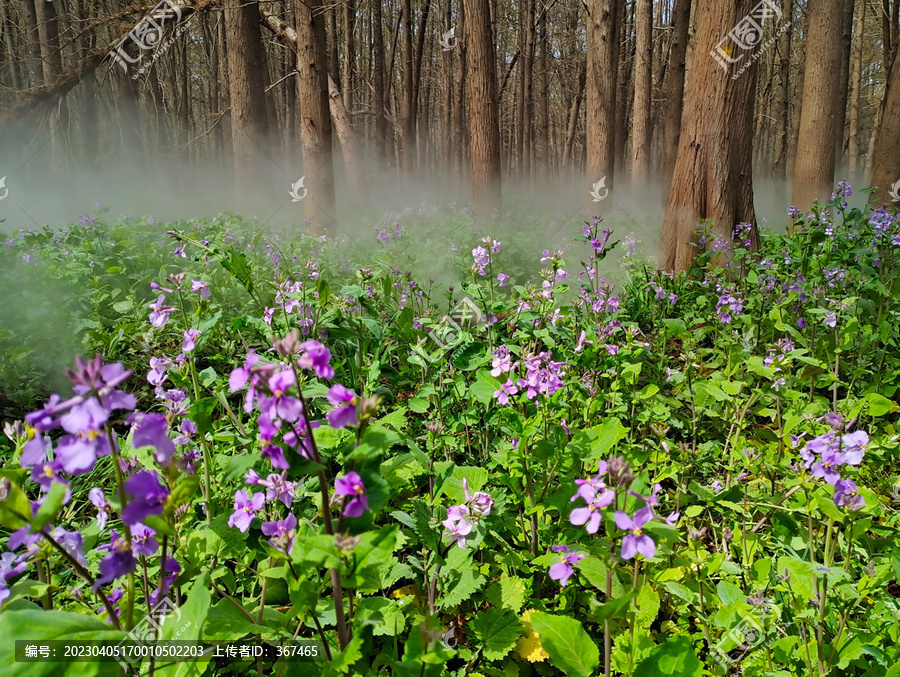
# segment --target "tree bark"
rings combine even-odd
[[[632,187],[645,186],[650,177],[651,137],[652,47],[653,9],[651,0],[636,0],[635,13],[635,27],[636,37],[634,78],[635,82],[633,113],[632,158]]]
[[[792,195],[792,204],[802,210],[808,209],[814,200],[827,200],[834,186],[835,164],[835,139],[838,133],[836,112],[840,81],[841,33],[843,18],[843,0],[810,0],[808,30],[806,36],[807,45],[805,81]]]
[[[885,95],[881,126],[873,159],[872,184],[877,190],[871,195],[875,205],[899,202],[889,195],[889,191],[893,190],[895,195],[900,193],[900,59],[895,54]]]
[[[617,23],[619,12],[617,0],[589,0],[587,7],[587,46],[585,87],[587,124],[586,143],[586,170],[589,190],[601,178],[606,177],[606,188],[612,192],[615,180],[617,100],[618,48],[619,31]],[[567,145],[571,151],[570,141],[567,137]]]
[[[860,156],[859,147],[860,127],[859,129],[860,116],[862,81],[862,75],[865,22],[867,1],[863,0],[859,5],[856,29],[856,48],[853,53],[853,65],[852,88],[850,110],[848,149],[850,172],[853,181],[857,180]]]
[[[324,0],[293,0],[295,9],[298,80],[298,94],[301,116],[301,141],[303,152],[303,169],[306,180],[304,186],[309,191],[304,201],[304,212],[314,231],[335,236],[335,197],[332,146],[332,130],[328,95],[325,16]]]
[[[501,164],[499,114],[494,43],[489,0],[463,0],[466,17],[466,34],[468,69],[467,75],[472,166],[472,195],[476,215],[485,219],[497,214],[501,208]]]
[[[791,57],[791,39],[792,31],[788,29],[782,32],[777,42],[778,76],[778,84],[775,94],[775,146],[773,168],[773,177],[777,185],[783,185],[786,180],[788,145],[791,127],[789,121],[789,92]],[[785,18],[788,22],[793,15],[793,0],[785,0],[783,8]]]
[[[352,121],[353,95],[353,70],[355,58],[354,45],[354,31],[356,14],[355,13],[354,0],[344,0],[343,9],[343,42],[344,50],[343,73],[343,104],[345,110]]]
[[[682,119],[687,47],[691,8],[691,0],[676,0],[673,12],[673,32],[668,69],[668,77],[666,85],[666,115],[664,125],[663,190],[664,201],[668,193],[677,154]]]
[[[224,0],[227,57],[232,135],[235,169],[234,175],[236,187],[244,187],[257,178],[269,151],[269,125],[265,99],[264,82],[265,61],[259,25],[259,3],[242,0]]]
[[[385,52],[381,0],[375,0],[370,3],[372,10],[372,23],[373,65],[374,69],[373,82],[372,106],[375,116],[375,137],[374,144],[376,161],[380,163],[384,162],[389,130],[385,114],[387,109],[385,82]]]
[[[412,9],[411,0],[402,0],[401,4],[402,22],[402,44],[403,58],[402,81],[403,96],[402,101],[402,128],[401,149],[402,169],[405,174],[411,173],[415,165],[415,108],[414,85],[414,60],[412,26]]]
[[[849,88],[849,79],[851,55],[854,8],[854,0],[841,0],[844,2],[841,32],[840,80],[835,101],[836,131],[835,142],[835,159],[837,172],[843,171],[845,147],[845,128],[847,116],[847,107]]]
[[[369,194],[366,183],[365,174],[365,165],[362,152],[353,129],[350,117],[344,105],[343,98],[334,81],[329,76],[328,80],[330,111],[335,131],[338,137],[344,162],[346,181],[351,194],[358,205],[364,205],[368,200]]]
[[[738,64],[730,64],[726,71],[710,55],[735,24],[753,8],[755,0],[723,3],[719,0],[699,0],[697,11],[698,28],[686,94],[682,127],[672,183],[666,207],[661,240],[660,267],[671,272],[688,271],[698,251],[695,232],[703,220],[711,220],[716,235],[731,243],[733,226],[737,223],[755,221],[752,197],[752,128],[756,64],[751,62],[746,72],[734,79]],[[758,247],[758,236],[754,227],[754,245]]]

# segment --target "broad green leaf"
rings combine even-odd
[[[6,477],[8,484],[5,483],[5,496],[0,501],[0,525],[11,531],[17,530],[27,524],[32,514],[30,503],[26,495],[18,485]],[[0,486],[0,494],[4,488]]]
[[[482,587],[486,580],[484,576],[477,572],[472,565],[457,572],[453,572],[444,585],[445,594],[440,598],[439,606],[443,609],[451,609],[467,600]]]
[[[600,660],[598,646],[589,636],[579,621],[573,618],[553,615],[543,612],[532,612],[531,622],[534,629],[539,635],[541,644],[550,656],[552,664],[568,677],[590,677],[600,665]]]
[[[474,633],[486,658],[490,660],[499,660],[505,657],[512,648],[522,633],[522,624],[517,614],[508,609],[494,608],[476,615],[471,624]]]
[[[652,649],[647,657],[638,664],[632,677],[700,677],[703,673],[703,666],[695,654],[688,637],[682,636],[676,636],[670,638],[666,643]]]
[[[493,582],[487,589],[486,594],[489,602],[496,607],[510,610],[516,612],[520,610],[525,600],[525,582],[523,579],[509,575],[504,573],[499,580]]]
[[[492,377],[487,369],[482,369],[477,373],[475,382],[471,386],[470,390],[475,399],[483,404],[487,404],[493,401],[493,393],[500,389],[501,383],[498,379]]]
[[[406,624],[406,618],[397,601],[381,597],[369,597],[360,599],[356,610],[354,621],[364,625],[371,625],[373,635],[380,636],[399,636],[404,631]]]
[[[124,632],[113,629],[111,625],[96,616],[59,611],[47,611],[36,609],[6,610],[0,613],[0,636],[3,640],[0,644],[0,673],[5,677],[92,677],[96,676],[114,677],[120,668],[117,663],[93,663],[77,662],[69,663],[15,662],[15,642],[19,640],[35,642],[45,640],[60,640],[70,642],[95,640],[117,642],[124,640],[126,636]]]
[[[209,609],[203,634],[204,641],[233,641],[251,634],[263,633],[266,629],[254,623],[227,599],[222,599]],[[254,614],[255,608],[246,611],[250,616],[255,618]]]
[[[601,424],[575,434],[568,444],[566,449],[573,457],[578,458],[584,462],[592,462],[606,457],[615,445],[627,436],[629,429],[623,426],[618,418],[608,418]]]
[[[868,393],[865,398],[869,405],[868,413],[874,417],[879,417],[895,411],[900,408],[897,404],[880,394],[876,393]]]
[[[636,627],[647,628],[654,622],[660,610],[660,598],[657,592],[648,585],[640,586],[635,602],[636,609],[635,618]]]
[[[187,594],[186,601],[176,612],[167,616],[159,632],[159,640],[198,641],[206,637],[204,629],[211,601],[209,586],[209,573],[203,573],[194,582]],[[178,663],[155,672],[160,677],[197,677],[204,673],[211,657],[207,656],[196,661]]]

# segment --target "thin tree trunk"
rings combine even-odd
[[[353,95],[353,70],[355,58],[354,47],[354,31],[356,15],[354,5],[354,0],[343,0],[343,44],[344,50],[343,73],[343,102],[344,108],[352,121]]]
[[[826,200],[832,191],[835,172],[835,139],[838,133],[836,110],[840,84],[841,36],[843,16],[843,0],[811,0],[807,36],[806,72],[799,135],[800,144],[797,151],[792,198],[792,204],[802,210],[808,209],[814,200]]]
[[[851,55],[854,8],[854,0],[842,0],[844,5],[841,29],[841,43],[840,82],[835,100],[836,131],[835,142],[835,159],[837,172],[843,171],[845,147],[845,127],[847,116],[847,105],[849,88],[849,79]]]
[[[853,69],[852,90],[850,110],[848,149],[851,176],[853,181],[857,180],[857,174],[859,166],[860,109],[861,105],[862,74],[865,33],[865,23],[867,0],[862,0],[859,5],[856,29],[856,48],[853,55]]]
[[[585,85],[587,118],[586,153],[586,170],[589,188],[606,176],[605,188],[611,191],[614,185],[616,170],[615,160],[617,124],[617,87],[619,30],[617,23],[619,12],[617,0],[590,0],[587,6],[587,48]],[[567,145],[571,151],[571,139],[567,136]],[[573,108],[577,117],[577,104]]]
[[[414,80],[414,60],[412,26],[412,9],[411,0],[402,0],[401,6],[402,20],[402,41],[403,59],[402,82],[403,95],[402,102],[402,132],[401,147],[402,169],[404,173],[408,175],[414,170],[416,153],[415,144],[415,103]]]
[[[779,64],[778,73],[778,84],[775,94],[775,147],[773,167],[773,177],[777,185],[784,185],[786,181],[788,146],[790,135],[789,110],[789,86],[791,59],[791,30],[783,30],[777,42],[776,49],[776,56]],[[793,14],[793,0],[785,0],[783,9],[785,21],[789,21]]]
[[[489,0],[463,0],[466,14],[466,35],[468,67],[468,92],[472,166],[472,193],[476,216],[489,218],[501,210],[501,168],[499,116],[494,44]]]
[[[225,26],[228,46],[227,56],[232,132],[236,186],[243,187],[257,179],[269,149],[269,128],[264,89],[266,67],[259,25],[259,3],[242,0],[224,0]]]
[[[372,25],[373,61],[374,67],[373,82],[374,86],[372,107],[375,113],[375,156],[377,164],[383,163],[386,156],[386,148],[388,137],[388,124],[385,116],[386,110],[385,65],[385,52],[381,0],[373,0],[370,4],[372,11]]]
[[[338,137],[344,162],[346,182],[350,191],[358,205],[364,205],[368,200],[369,195],[365,178],[365,165],[360,147],[355,135],[348,112],[344,106],[343,99],[333,80],[329,76],[328,81],[330,111],[335,131]]]
[[[636,0],[635,16],[636,38],[634,79],[635,84],[633,116],[632,157],[632,187],[644,187],[650,177],[651,129],[652,57],[653,8],[651,0]]]
[[[298,94],[301,116],[301,140],[303,151],[303,169],[306,180],[304,186],[308,191],[304,204],[304,211],[314,230],[334,236],[335,232],[335,196],[332,148],[332,132],[328,90],[326,47],[325,8],[323,0],[294,0],[296,27],[298,82]]]
[[[687,47],[691,8],[691,0],[676,0],[673,12],[673,32],[668,69],[668,77],[666,85],[666,114],[664,126],[663,189],[664,201],[668,193],[678,149],[683,107]]]
[[[574,142],[576,134],[580,108],[583,100],[586,86],[586,62],[582,61],[579,70],[578,84],[571,103],[569,110],[567,129],[563,150],[563,161],[571,166],[574,162]]]

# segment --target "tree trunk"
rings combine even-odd
[[[34,73],[33,86],[38,87],[44,84],[51,84],[43,82],[43,67],[41,61],[41,40],[38,25],[37,15],[35,5],[39,0],[24,0],[26,30],[26,43],[28,47],[30,55],[34,62],[30,70]]]
[[[881,127],[873,158],[872,185],[877,189],[872,195],[873,203],[877,205],[897,201],[888,194],[892,189],[895,195],[900,194],[900,59],[895,55],[887,84],[882,115]]]
[[[372,25],[373,63],[374,67],[373,82],[374,87],[372,107],[375,114],[375,156],[377,164],[384,162],[389,131],[386,117],[385,60],[385,52],[381,0],[375,0],[370,3],[372,10]]]
[[[467,99],[468,81],[468,56],[467,43],[464,37],[467,33],[465,7],[465,1],[461,0],[459,7],[459,21],[456,33],[459,40],[457,48],[456,76],[457,94],[454,100],[452,115],[452,129],[453,169],[455,174],[460,175],[465,171],[465,128],[466,111],[465,104]]]
[[[524,179],[530,177],[531,167],[531,159],[533,104],[532,84],[533,80],[535,20],[535,7],[534,0],[521,0],[522,6],[521,18],[523,33],[523,41],[522,56],[520,63],[519,132],[518,143],[520,176]]]
[[[59,41],[59,29],[56,11],[52,0],[34,0],[35,5],[37,25],[40,42],[40,50],[44,84],[51,84],[62,71],[62,60]]]
[[[611,191],[614,185],[616,168],[615,164],[617,107],[618,40],[619,36],[617,21],[619,13],[616,0],[590,0],[587,6],[587,46],[585,87],[587,124],[586,143],[586,170],[589,190],[598,181],[606,177],[605,188]],[[571,149],[569,137],[566,144]]]
[[[354,0],[344,0],[343,9],[343,39],[344,52],[343,73],[343,104],[345,110],[352,121],[353,95],[353,69],[355,57],[354,48],[354,28],[356,15],[354,5]]]
[[[545,175],[549,170],[550,166],[549,161],[550,156],[549,145],[549,129],[550,125],[549,106],[548,57],[548,40],[546,12],[543,12],[539,24],[538,38],[540,46],[540,59],[538,65],[539,74],[538,83],[539,88],[538,97],[540,104],[540,124],[539,128],[540,150],[539,160],[535,169],[533,176],[538,172]]]
[[[466,34],[468,69],[467,75],[472,165],[472,195],[476,215],[484,219],[491,217],[501,210],[501,164],[499,115],[494,45],[489,0],[463,0],[466,14]]]
[[[226,37],[228,46],[227,57],[232,134],[235,169],[234,175],[236,187],[244,188],[258,178],[264,161],[269,151],[269,130],[264,87],[266,67],[259,25],[259,6],[257,2],[246,2],[242,0],[224,0]]]
[[[636,44],[635,53],[635,68],[634,72],[635,86],[633,112],[632,159],[632,187],[645,186],[650,177],[651,127],[652,58],[653,9],[651,0],[636,0],[635,13]]]
[[[586,62],[582,61],[579,71],[578,84],[571,103],[569,110],[567,129],[563,150],[563,161],[571,166],[574,162],[574,154],[573,150],[579,114],[582,101],[584,97],[586,86]]]
[[[845,147],[845,127],[847,115],[847,105],[849,88],[849,78],[851,54],[854,10],[854,0],[842,0],[844,3],[841,32],[840,80],[835,100],[836,131],[835,142],[835,153],[836,171],[843,172]]]
[[[365,165],[360,147],[355,135],[348,112],[344,106],[342,95],[331,77],[328,78],[330,111],[335,131],[338,137],[344,162],[346,180],[351,194],[358,205],[364,205],[368,200],[369,196],[365,176]]]
[[[402,0],[401,6],[402,18],[402,42],[403,58],[402,81],[403,96],[402,103],[402,132],[401,147],[402,169],[404,173],[409,174],[414,170],[416,150],[415,145],[415,109],[414,86],[414,60],[412,26],[412,9],[411,0]]]
[[[857,181],[860,157],[859,148],[859,140],[860,132],[859,128],[861,99],[865,21],[867,1],[863,0],[859,5],[859,10],[855,32],[857,41],[853,56],[853,69],[852,90],[850,110],[848,149],[850,172],[853,181]]]
[[[791,41],[792,31],[788,29],[782,32],[777,42],[778,84],[775,94],[775,146],[773,168],[773,177],[777,185],[784,185],[786,178],[788,143],[790,136],[789,109],[789,86],[791,59]],[[785,20],[789,21],[793,14],[793,0],[786,0],[783,8]]]
[[[296,22],[298,85],[298,94],[301,116],[301,140],[303,152],[303,169],[306,180],[304,186],[309,191],[303,203],[305,214],[316,232],[324,232],[334,237],[335,231],[335,197],[332,149],[332,132],[328,93],[325,18],[324,0],[295,0],[294,5]]]
[[[834,186],[835,164],[835,139],[838,133],[836,110],[840,84],[841,34],[843,18],[843,0],[810,0],[808,30],[806,35],[807,47],[805,80],[793,187],[792,204],[802,210],[808,209],[814,200],[827,200]]]
[[[733,63],[724,71],[717,59],[709,57],[736,23],[751,10],[756,0],[742,0],[732,3],[723,3],[719,0],[699,0],[697,11],[698,30],[684,106],[685,110],[672,183],[666,207],[661,240],[660,267],[671,272],[688,271],[698,251],[695,232],[702,220],[711,220],[715,234],[731,243],[733,226],[737,223],[755,221],[752,197],[752,128],[756,63],[751,61],[746,72],[734,79],[737,64]],[[752,244],[759,246],[757,234]],[[744,53],[742,59],[749,59],[751,55]]]
[[[664,201],[668,193],[677,154],[683,109],[686,57],[691,8],[691,0],[676,0],[673,12],[673,32],[668,69],[668,77],[666,85],[666,114],[664,126],[663,191]]]

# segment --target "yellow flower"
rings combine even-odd
[[[549,656],[542,646],[539,639],[540,634],[535,631],[530,621],[532,610],[528,610],[523,613],[521,618],[523,625],[524,636],[517,640],[516,647],[518,656],[532,663],[545,661]]]

